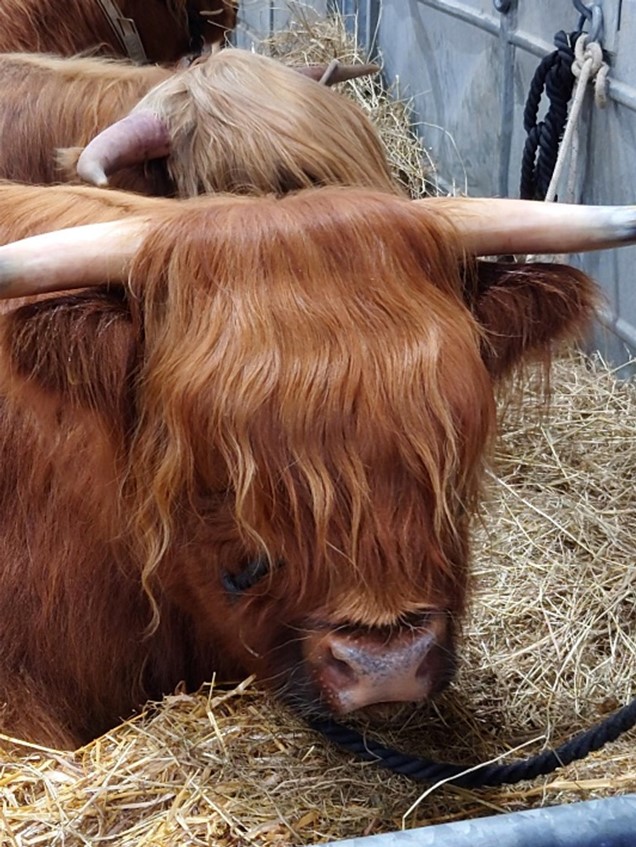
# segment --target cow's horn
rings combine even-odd
[[[93,286],[109,283],[122,283],[127,279],[130,262],[145,235],[149,224],[143,218],[129,218],[124,220],[80,226],[29,237],[0,247],[0,298],[4,299]]]
[[[381,69],[378,65],[373,63],[357,64],[353,65],[345,64],[341,64],[336,58],[328,64],[321,64],[301,66],[296,66],[294,69],[300,73],[307,76],[324,85],[332,85],[343,81],[377,73]]]
[[[105,129],[88,144],[80,156],[77,165],[77,173],[83,180],[98,186],[107,186],[109,176],[124,167],[141,163],[147,160],[167,156],[171,149],[170,135],[164,122],[149,110],[141,110],[132,113]]]
[[[636,206],[584,206],[523,200],[440,197],[414,201],[425,209],[442,211],[453,223],[463,237],[467,252],[476,255],[525,254],[566,254],[597,250],[636,242]]]

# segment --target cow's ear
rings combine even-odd
[[[55,150],[55,163],[57,178],[65,182],[78,182],[77,171],[77,164],[84,147],[70,147],[68,148],[59,148]]]
[[[466,292],[469,305],[483,330],[483,357],[490,373],[496,379],[504,376],[518,364],[533,357],[547,358],[554,342],[580,337],[589,325],[599,301],[597,286],[583,273],[571,267],[557,264],[529,264],[478,261],[467,275]]]
[[[13,396],[37,395],[37,403],[79,407],[96,411],[108,419],[119,418],[125,407],[135,361],[134,338],[130,314],[123,292],[94,289],[75,294],[31,301],[3,315],[0,324],[0,383],[3,393]]]

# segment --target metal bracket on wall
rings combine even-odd
[[[590,26],[588,36],[590,41],[601,41],[603,34],[604,25],[602,8],[600,0],[596,0],[588,7],[580,0],[573,0],[573,4],[576,10],[582,15],[579,24],[579,29],[582,29],[586,19]]]

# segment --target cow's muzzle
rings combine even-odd
[[[304,639],[302,649],[305,666],[321,704],[335,714],[345,714],[373,704],[393,702],[425,701],[444,687],[452,677],[455,667],[452,632],[448,616],[440,611],[426,615],[418,624],[389,630],[344,628],[312,632]]]

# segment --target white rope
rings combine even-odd
[[[568,202],[574,202],[578,177],[578,168],[580,144],[578,124],[581,110],[589,82],[594,81],[595,105],[599,108],[604,108],[608,103],[607,90],[608,64],[604,61],[602,48],[599,42],[589,41],[587,36],[580,36],[575,45],[575,59],[572,66],[572,72],[576,79],[574,96],[552,177],[545,198],[545,202],[554,202],[563,173],[566,161],[569,154],[569,174],[566,192]],[[525,261],[564,261],[565,255],[547,257],[541,256],[527,256]]]
[[[568,153],[572,152],[572,143],[586,92],[588,83],[593,79],[595,90],[595,103],[597,107],[604,108],[607,104],[607,79],[609,67],[603,59],[603,53],[601,45],[597,42],[588,42],[587,36],[581,36],[577,41],[575,47],[575,59],[572,66],[572,72],[577,79],[574,96],[554,171],[545,198],[546,202],[553,202],[556,196],[557,188],[563,172]],[[570,166],[570,184],[573,185],[572,166],[578,164],[578,146]]]

